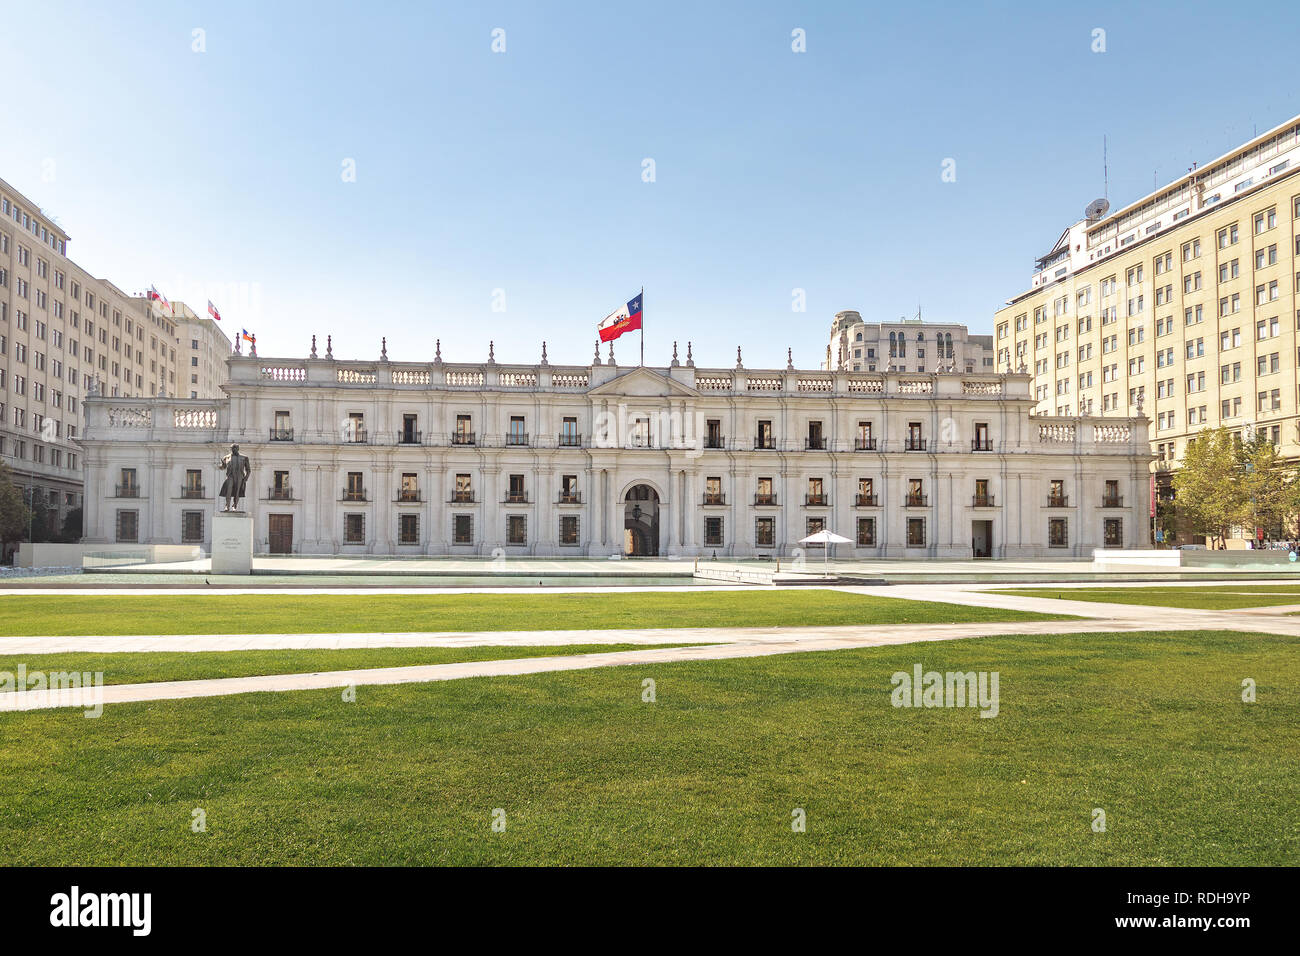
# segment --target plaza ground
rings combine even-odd
[[[1007,593],[992,585],[766,589],[574,590],[570,593],[311,594],[276,587],[241,593],[9,593],[0,599],[0,668],[81,663],[119,669],[97,720],[67,706],[1,714],[0,847],[14,861],[33,863],[474,863],[1293,864],[1300,859],[1295,748],[1300,619],[1287,614],[1300,587],[1237,577],[1213,586],[1058,586]],[[999,715],[985,720],[975,708],[904,709],[891,705],[891,675],[919,665],[928,670],[1000,673]],[[228,612],[254,601],[305,601],[272,619],[297,623],[276,632],[240,627],[247,618]],[[590,601],[582,628],[551,629],[531,601]],[[58,620],[58,602],[68,602],[62,629],[21,626]],[[202,808],[208,829],[192,832],[192,811]],[[430,621],[460,623],[455,630],[419,630]],[[806,833],[790,829],[796,811],[806,814]],[[1097,809],[1106,813],[1106,831],[1092,829]],[[503,833],[491,829],[497,809],[508,823]],[[1257,699],[1242,701],[1247,679]]]

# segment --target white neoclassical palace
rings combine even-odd
[[[827,528],[851,540],[836,549],[836,557],[1089,557],[1093,549],[1149,547],[1148,419],[1031,417],[1030,376],[1012,374],[821,371],[696,368],[692,361],[663,368],[620,366],[597,359],[587,366],[476,364],[348,361],[313,357],[306,360],[231,355],[226,398],[211,400],[87,398],[84,437],[86,543],[209,544],[220,479],[216,464],[234,442],[253,462],[245,509],[254,516],[255,551],[300,554],[785,556],[808,534]]]

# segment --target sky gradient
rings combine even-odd
[[[739,344],[747,367],[783,367],[788,346],[800,367],[817,367],[834,311],[854,308],[871,322],[916,315],[989,333],[996,308],[1026,288],[1032,263],[1102,190],[1102,136],[1109,138],[1109,199],[1118,207],[1300,112],[1296,82],[1249,64],[1277,63],[1300,21],[1295,4],[1268,4],[1225,26],[1222,7],[1189,3],[1055,5],[798,3],[138,3],[96,5],[53,1],[6,8],[0,50],[8,69],[0,109],[0,174],[70,232],[69,258],[132,293],[153,285],[202,312],[209,294],[222,310],[228,335],[248,326],[263,355],[305,356],[312,334],[333,335],[337,357],[375,358],[386,335],[390,359],[430,360],[437,337],[447,361],[482,361],[494,339],[498,362],[536,362],[544,338],[553,364],[589,362],[599,320],[645,286],[646,361],[661,365],[691,338],[698,364],[732,366]],[[621,365],[636,361],[637,335],[615,344]],[[794,29],[806,31],[806,53],[791,51]],[[1105,29],[1106,53],[1093,53],[1093,29]],[[793,289],[806,290],[806,312],[792,310]],[[505,30],[505,53],[493,53],[493,29]],[[941,180],[945,159],[955,160],[956,182]],[[655,161],[655,182],[643,182],[644,159]],[[343,180],[345,160],[355,161],[355,183]]]

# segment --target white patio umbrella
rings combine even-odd
[[[829,544],[838,543],[850,543],[850,539],[846,538],[827,530],[822,530],[799,540],[800,544],[821,544],[826,548],[824,555],[824,577],[828,576],[828,566]]]

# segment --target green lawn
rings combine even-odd
[[[0,714],[0,853],[10,864],[732,864],[1295,864],[1300,862],[1300,776],[1295,773],[1300,658],[1295,638],[1215,632],[1004,637],[712,662],[694,662],[359,689],[355,704],[335,690],[115,705],[92,721],[77,710]],[[918,663],[931,670],[999,671],[1000,714],[983,720],[971,709],[898,709],[890,706],[890,674]],[[1241,679],[1258,681],[1258,703],[1241,702]],[[657,681],[657,702],[642,703],[642,679]],[[795,807],[807,812],[807,833],[790,831]],[[1094,807],[1107,812],[1107,833],[1091,831]],[[207,832],[190,832],[193,809],[206,811]],[[489,826],[496,808],[506,811],[505,833]]]
[[[1190,609],[1218,610],[1300,604],[1300,586],[1294,585],[1282,586],[1222,585],[1186,587],[1128,587],[1064,589],[1047,587],[1043,588],[999,590],[995,592],[1029,597],[1121,604],[1156,606]]]
[[[239,633],[377,632],[588,629],[937,623],[1052,619],[1045,615],[859,595],[823,589],[791,591],[738,591],[562,594],[326,595],[45,595],[0,597],[0,634],[34,636]]]
[[[588,644],[549,646],[499,646],[399,648],[257,650],[236,651],[182,652],[73,653],[0,656],[0,672],[16,674],[19,665],[25,665],[28,674],[38,671],[48,674],[59,672],[102,673],[104,685],[238,677],[258,675],[311,673],[326,671],[586,654],[693,645],[671,644]]]

